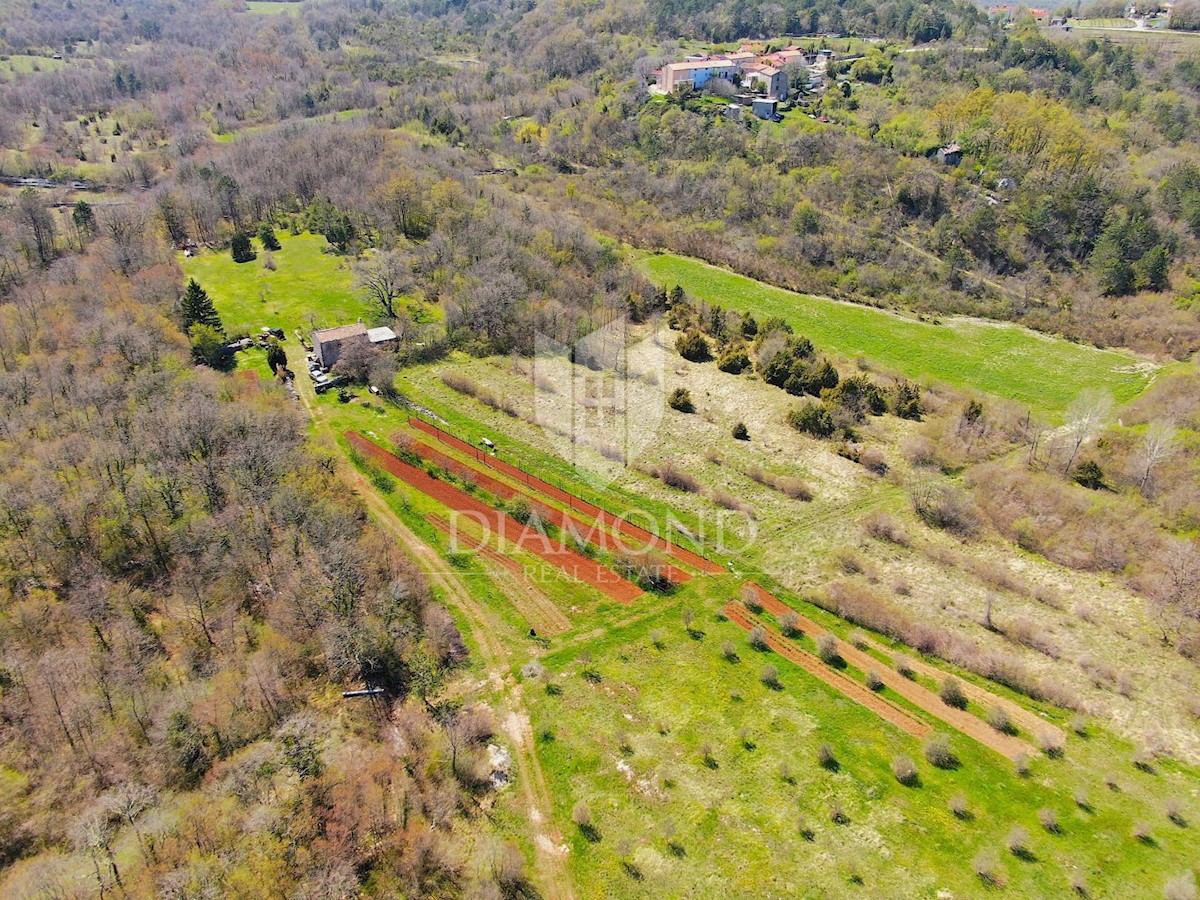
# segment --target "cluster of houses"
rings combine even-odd
[[[699,90],[715,79],[729,83],[741,99],[761,118],[768,118],[775,114],[777,103],[787,100],[794,86],[790,84],[786,67],[807,68],[809,73],[807,87],[814,91],[821,86],[826,66],[833,55],[832,49],[810,50],[794,46],[766,53],[752,45],[743,45],[738,51],[707,56],[699,55],[689,56],[679,62],[668,63],[654,73],[657,81],[651,90],[657,93],[669,94],[682,90]]]

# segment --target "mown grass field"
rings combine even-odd
[[[288,0],[247,0],[246,6],[249,13],[269,15],[278,14],[299,15],[301,3]]]
[[[327,327],[354,322],[360,317],[369,322],[373,312],[354,290],[352,274],[348,259],[322,251],[328,246],[324,236],[305,233],[294,236],[280,229],[277,233],[282,248],[272,254],[276,268],[272,271],[265,267],[266,254],[255,238],[258,259],[244,263],[234,263],[228,251],[204,252],[190,258],[181,258],[185,276],[196,279],[211,296],[228,334],[257,333],[262,326],[283,328],[290,339],[295,328]]]
[[[852,359],[861,357],[913,379],[941,381],[957,388],[988,393],[1027,405],[1037,412],[1059,417],[1077,396],[1087,390],[1104,390],[1120,402],[1131,400],[1150,383],[1148,374],[1121,370],[1139,363],[1136,357],[1047,337],[1018,327],[954,318],[939,324],[917,321],[872,308],[788,291],[688,258],[668,254],[640,256],[639,263],[650,277],[663,286],[681,285],[691,297],[762,318],[780,315],[822,351]]]
[[[0,81],[10,80],[17,74],[28,74],[39,71],[44,72],[55,71],[64,68],[67,64],[66,60],[60,59],[54,59],[48,56],[13,54],[0,59]]]

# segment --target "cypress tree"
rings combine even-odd
[[[224,334],[224,329],[215,307],[206,292],[195,279],[190,279],[185,289],[181,302],[181,309],[185,331],[189,329],[194,325],[201,324],[209,326]]]

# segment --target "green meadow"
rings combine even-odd
[[[324,236],[307,233],[293,235],[281,230],[277,234],[282,248],[270,254],[264,252],[255,238],[258,259],[243,263],[234,263],[228,251],[204,252],[181,261],[186,277],[196,279],[211,296],[228,334],[257,333],[263,326],[283,328],[290,338],[294,329],[300,327],[306,330],[354,322],[360,317],[369,323],[373,314],[367,303],[354,291],[352,273],[347,258],[324,252],[328,245]],[[274,263],[274,270],[265,267],[268,254]]]
[[[1131,355],[1068,342],[1015,326],[954,317],[936,325],[869,307],[781,289],[690,258],[667,254],[640,256],[639,265],[656,282],[668,288],[678,283],[692,298],[738,311],[752,313],[759,321],[772,316],[782,316],[800,334],[807,336],[819,350],[852,359],[860,357],[915,380],[943,382],[956,388],[987,393],[1011,400],[1058,418],[1078,395],[1089,390],[1105,391],[1120,403],[1132,399],[1148,385],[1151,375],[1134,368],[1140,360]]]

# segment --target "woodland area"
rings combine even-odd
[[[185,898],[232,890],[244,896],[522,896],[528,889],[521,850],[464,827],[487,818],[489,711],[444,699],[445,679],[469,663],[466,642],[418,568],[372,523],[339,476],[337,451],[308,439],[305,420],[279,386],[208,368],[235,334],[180,307],[185,285],[175,251],[195,246],[235,253],[266,230],[320,233],[402,345],[393,366],[448,354],[532,354],[539,333],[565,344],[623,315],[677,327],[681,357],[751,374],[799,399],[789,422],[870,466],[870,419],[886,414],[914,423],[903,454],[921,472],[962,481],[936,496],[911,488],[913,507],[926,523],[970,539],[985,529],[1068,569],[1111,575],[1147,601],[1166,645],[1193,663],[1200,655],[1200,376],[1177,368],[1116,417],[1105,397],[1082,396],[1060,427],[1007,404],[919,386],[855,360],[828,360],[777,321],[754,324],[656,284],[629,262],[628,247],[692,255],[776,285],[921,316],[973,315],[1144,355],[1148,367],[1192,360],[1200,338],[1200,61],[1091,38],[1056,40],[1027,20],[1002,31],[977,6],[950,2],[619,0],[610,3],[311,0],[266,14],[229,2],[11,0],[0,16],[0,175],[51,180],[51,186],[6,186],[0,196],[0,868],[24,864],[24,882],[77,890],[76,865],[86,859],[91,890]],[[732,120],[701,92],[651,98],[646,85],[658,65],[712,43],[829,32],[880,37],[813,108],[776,124]],[[946,167],[929,154],[953,140],[966,160]],[[383,693],[348,707],[339,693],[365,684]],[[135,835],[136,853],[118,853],[116,834]]]

